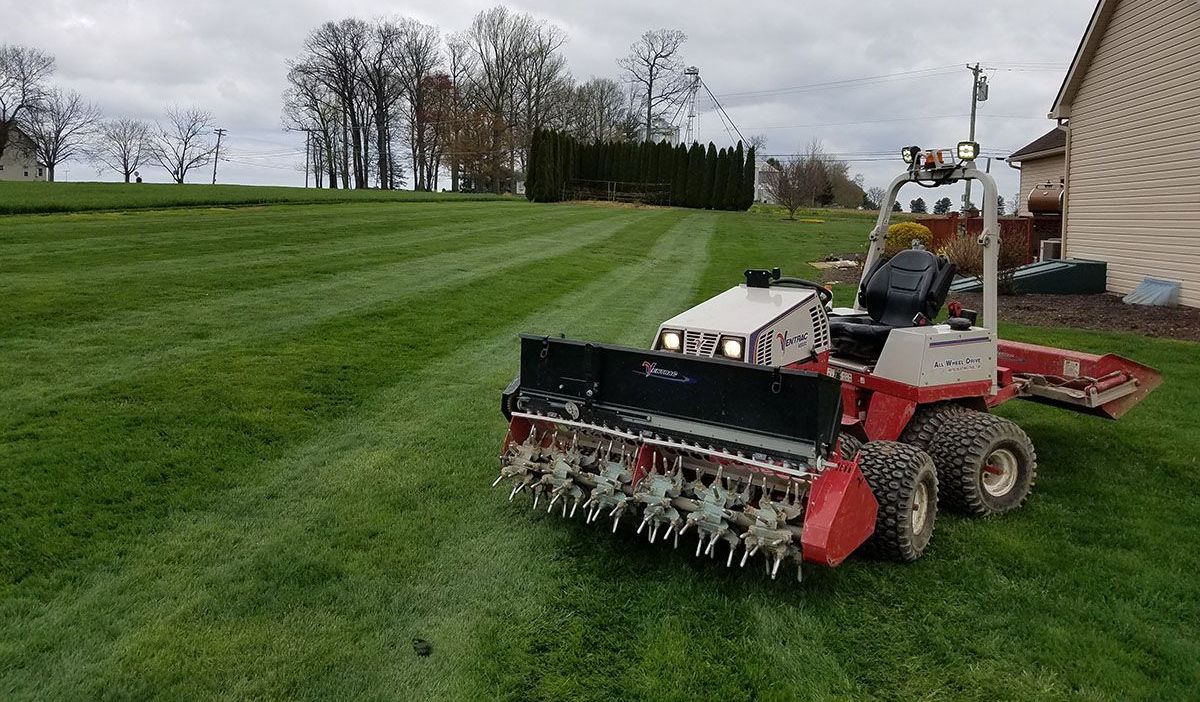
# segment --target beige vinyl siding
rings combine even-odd
[[[1021,162],[1020,189],[1019,193],[1020,203],[1019,215],[1029,215],[1028,206],[1028,199],[1031,192],[1037,185],[1047,182],[1058,182],[1065,176],[1065,155],[1061,154],[1023,161]]]
[[[1109,289],[1125,294],[1148,276],[1181,281],[1183,304],[1200,307],[1200,75],[1200,4],[1194,0],[1119,0],[1070,104],[1068,197],[1066,231],[1067,256],[1107,260]]]

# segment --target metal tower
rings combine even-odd
[[[685,101],[687,112],[687,120],[683,144],[690,145],[698,136],[699,125],[696,107],[696,98],[701,85],[698,67],[690,66],[685,69],[685,75],[689,83]]]

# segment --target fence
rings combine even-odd
[[[565,200],[596,200],[630,202],[659,205],[671,205],[672,183],[648,183],[599,180],[570,180],[565,187]]]
[[[1061,235],[1061,217],[1023,217],[1009,216],[999,218],[1000,234],[1001,238],[1024,235],[1029,244],[1028,256],[1025,264],[1037,260],[1041,241],[1048,238],[1054,238]],[[933,236],[933,247],[935,251],[945,245],[952,238],[962,233],[972,236],[978,236],[983,230],[983,217],[963,217],[956,213],[945,215],[930,215],[917,217],[916,221],[930,229]]]

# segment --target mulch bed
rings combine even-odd
[[[1139,334],[1150,337],[1200,341],[1200,308],[1133,305],[1124,303],[1119,295],[1107,294],[1072,295],[1022,294],[999,297],[999,313],[1002,320],[1032,326],[1068,327]],[[982,304],[982,296],[978,293],[961,293],[952,295],[970,309],[979,309]]]
[[[1200,309],[1187,307],[1166,307],[1131,305],[1123,302],[1120,296],[1109,294],[1070,295],[1022,294],[999,297],[1000,315],[1003,321],[1032,326],[1063,327],[1131,333],[1158,338],[1166,338],[1200,342]],[[858,284],[861,273],[860,269],[827,269],[822,271],[822,282],[852,285]],[[952,293],[950,298],[959,300],[967,309],[981,309],[983,297],[978,293]]]

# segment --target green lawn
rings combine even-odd
[[[33,182],[0,182],[0,214],[21,214],[190,207],[237,206],[277,204],[391,202],[422,202],[502,199],[502,196],[447,193],[422,193],[410,191],[350,190],[333,190],[310,188],[191,184],[138,184],[79,182],[57,183]]]
[[[1010,338],[1122,353],[1162,369],[1167,382],[1118,424],[1035,405],[1006,406],[1037,444],[1042,468],[1035,495],[1024,511],[989,521],[943,517],[927,557],[909,567],[854,558],[837,570],[808,569],[802,586],[644,543],[628,529],[617,536],[510,503],[491,484],[503,429],[497,395],[515,371],[518,332],[536,331],[640,345],[649,342],[658,321],[736,282],[745,267],[779,265],[798,276],[815,273],[802,262],[863,247],[869,220],[829,213],[823,223],[781,222],[776,216],[458,200],[451,202],[376,202],[0,217],[0,432],[0,699],[332,697],[386,699],[1027,699],[1186,699],[1200,691],[1200,491],[1197,480],[1200,345],[1061,329],[1006,328]],[[431,656],[414,654],[413,638],[431,642]],[[54,187],[34,209],[65,198]],[[119,200],[112,207],[169,205]]]

